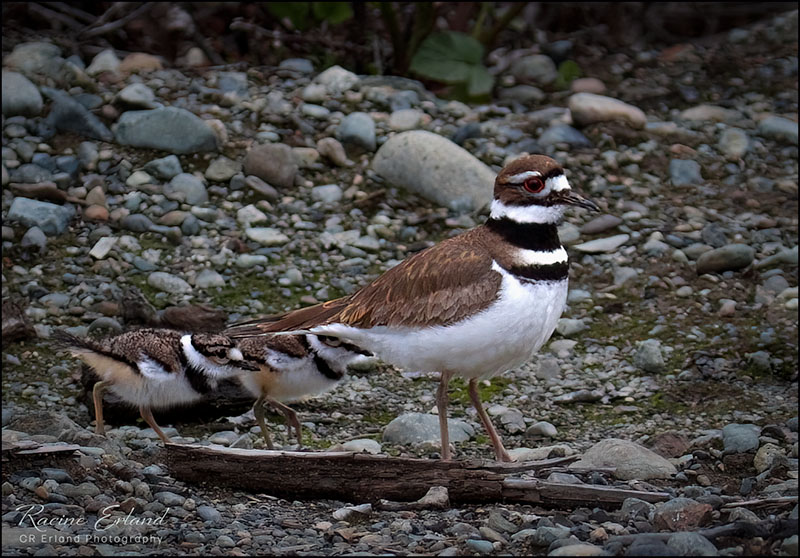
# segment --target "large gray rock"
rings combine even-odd
[[[610,438],[597,443],[588,450],[579,461],[574,462],[570,467],[580,468],[603,467],[616,467],[615,476],[623,480],[642,480],[662,478],[668,478],[677,472],[675,466],[664,458],[644,447],[633,442],[620,439]]]
[[[82,104],[63,91],[43,86],[42,91],[52,102],[52,107],[45,121],[59,131],[71,132],[94,139],[109,141],[113,140],[113,135],[101,120],[91,112]]]
[[[184,199],[185,203],[192,205],[198,205],[204,203],[208,200],[208,195],[205,184],[200,179],[189,173],[180,173],[174,177],[164,188],[164,192],[167,197],[171,197],[178,194]]]
[[[555,81],[558,77],[558,72],[554,61],[548,56],[541,54],[531,54],[531,55],[520,58],[513,62],[509,71],[519,82],[530,83],[537,85],[547,85]]]
[[[637,349],[634,356],[634,365],[638,368],[649,373],[660,373],[664,371],[666,367],[661,350],[661,343],[656,339],[647,339],[640,344]]]
[[[281,188],[289,188],[293,187],[298,168],[291,148],[284,144],[266,144],[255,146],[248,151],[243,162],[244,174],[256,176],[271,185]]]
[[[49,236],[59,235],[66,231],[70,220],[75,214],[74,208],[70,205],[63,206],[22,197],[18,197],[13,200],[8,213],[8,221],[17,221],[29,227],[38,226],[43,232]]]
[[[588,93],[578,93],[571,96],[568,102],[573,121],[578,126],[584,126],[598,122],[620,120],[627,122],[631,127],[639,129],[643,128],[647,122],[646,116],[642,110],[634,106],[610,97]]]
[[[11,53],[3,59],[3,66],[13,68],[30,77],[36,74],[43,74],[56,79],[60,78],[65,60],[61,56],[61,49],[52,43],[40,42],[29,42],[16,45]]]
[[[402,133],[392,137],[381,146],[373,161],[373,169],[390,183],[407,189],[455,211],[476,211],[491,203],[495,173],[471,154],[448,139],[427,131],[416,130]]]
[[[780,140],[784,140],[795,145],[798,145],[798,122],[793,121],[786,118],[775,116],[769,116],[760,122],[758,128],[760,133],[767,137]]]
[[[392,420],[384,429],[383,440],[390,443],[401,444],[417,444],[427,442],[440,442],[440,436],[439,419],[437,415],[420,413],[406,413]],[[462,442],[470,439],[474,434],[474,430],[470,425],[463,421],[455,419],[448,419],[448,431],[451,442]]]
[[[750,246],[743,244],[730,244],[719,248],[705,252],[698,257],[696,264],[697,274],[720,272],[730,270],[737,270],[748,266],[753,262],[755,254],[755,250]]]
[[[2,114],[7,117],[18,115],[33,116],[40,114],[43,107],[43,99],[37,87],[23,75],[17,72],[2,70]]]
[[[722,431],[724,452],[726,453],[744,453],[756,451],[759,446],[759,437],[761,428],[753,424],[729,424],[723,427]]]
[[[217,141],[214,132],[202,119],[187,110],[175,107],[165,107],[152,110],[129,111],[122,114],[119,119],[115,131],[117,142],[126,145],[157,149],[173,153],[191,153],[217,150]]]

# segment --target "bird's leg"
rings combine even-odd
[[[261,395],[256,401],[253,408],[254,415],[261,430],[262,436],[266,444],[268,449],[273,450],[274,446],[268,431],[264,414],[264,404],[266,397],[265,395]]]
[[[171,442],[170,438],[163,432],[155,420],[149,407],[143,405],[139,407],[140,415],[145,421],[157,434],[164,444]]]
[[[302,428],[295,411],[287,405],[270,398],[269,402],[273,407],[283,413],[287,420],[287,426],[289,429],[294,428],[297,438],[298,446],[302,446]]]
[[[474,378],[469,380],[468,390],[471,400],[483,424],[489,435],[493,445],[497,461],[506,462],[511,462],[512,460],[510,456],[504,447],[502,441],[488,415],[482,405],[478,391],[477,379]]]
[[[449,442],[449,435],[447,415],[448,399],[448,395],[447,390],[449,381],[454,373],[447,371],[440,372],[440,381],[437,392],[436,399],[440,427],[441,455],[442,460],[449,461],[451,458]]]
[[[93,391],[93,398],[96,422],[95,433],[99,435],[105,435],[102,403],[103,393],[107,387],[111,385],[111,382],[105,381],[99,381],[94,384]]]

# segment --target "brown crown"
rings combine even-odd
[[[559,175],[564,173],[562,166],[552,158],[542,155],[529,155],[518,158],[507,165],[498,173],[495,181],[494,198],[500,200],[509,205],[524,205],[530,202],[529,197],[520,191],[519,185],[509,185],[508,181],[510,177],[524,172],[533,171],[539,172],[544,179]]]

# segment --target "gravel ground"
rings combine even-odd
[[[167,68],[146,54],[119,58],[111,51],[85,62],[41,41],[3,44],[3,298],[18,301],[31,328],[7,344],[4,302],[3,443],[8,444],[77,444],[76,452],[10,457],[3,469],[3,552],[12,555],[492,554],[613,555],[797,555],[797,11],[700,42],[611,54],[600,48],[581,50],[580,64],[591,76],[562,91],[552,86],[553,60],[527,51],[512,52],[496,66],[502,86],[494,103],[474,106],[439,99],[417,82],[399,78],[358,76],[336,66],[321,72],[309,60],[289,59],[276,68]],[[551,480],[666,490],[673,499],[657,506],[630,499],[617,511],[585,506],[559,510],[513,503],[397,512],[356,507],[365,502],[299,501],[183,483],[171,476],[156,436],[133,420],[113,422],[107,438],[93,435],[81,369],[48,339],[53,327],[88,336],[118,332],[142,322],[125,298],[138,291],[162,324],[176,308],[223,310],[229,322],[295,308],[352,292],[410,254],[481,223],[485,177],[522,152],[545,152],[565,164],[572,185],[602,205],[603,214],[572,213],[560,229],[571,256],[569,304],[553,338],[536,359],[481,386],[485,402],[508,445],[521,459],[603,454],[588,466],[617,468],[616,476],[586,473]],[[437,379],[371,362],[325,397],[295,405],[306,428],[304,446],[437,458],[436,442],[411,443],[426,431],[412,413],[432,413]],[[228,417],[182,411],[170,421],[185,441],[256,449],[262,447],[248,401]],[[468,440],[454,444],[456,459],[489,458],[492,452],[462,383],[453,382],[451,418],[462,421]],[[272,437],[286,448],[295,447],[276,415]],[[652,472],[625,472],[629,455],[652,466]],[[708,529],[737,522],[751,529],[723,535]],[[612,439],[626,440],[624,455],[606,449]]]

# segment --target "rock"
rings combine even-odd
[[[343,167],[350,167],[355,163],[348,159],[344,148],[340,142],[334,138],[330,137],[322,138],[317,142],[317,149],[318,153],[338,166]]]
[[[115,131],[116,141],[121,144],[154,149],[180,154],[217,150],[216,136],[211,128],[200,118],[187,110],[176,107],[164,107],[156,109],[124,112],[119,118]]]
[[[567,144],[572,147],[578,148],[583,147],[592,147],[592,142],[578,130],[570,126],[563,124],[555,124],[546,129],[539,137],[537,141],[541,146],[546,147],[553,146],[562,143]]]
[[[776,116],[769,116],[760,122],[758,128],[759,133],[766,137],[779,140],[783,140],[794,145],[798,145],[798,122],[793,121],[788,119]]]
[[[703,228],[701,232],[701,239],[707,244],[715,248],[719,248],[728,244],[728,239],[725,230],[718,223],[710,223]]]
[[[757,472],[761,473],[771,468],[776,460],[781,457],[785,457],[785,452],[777,445],[770,443],[766,443],[757,450],[753,463]]]
[[[331,95],[338,95],[344,92],[352,89],[360,82],[360,78],[355,74],[337,65],[335,65],[320,73],[313,81],[324,85]]]
[[[565,445],[555,445],[533,448],[527,448],[523,447],[510,449],[508,452],[513,461],[518,462],[535,461],[539,461],[557,457],[562,457],[574,454],[574,450]]]
[[[245,185],[259,196],[269,201],[273,202],[277,201],[280,196],[277,190],[273,187],[265,182],[259,177],[250,175],[245,178]]]
[[[181,173],[172,178],[170,182],[164,186],[164,194],[171,199],[177,195],[186,203],[190,205],[200,205],[208,201],[208,194],[205,185],[202,180],[191,174],[187,173]]]
[[[656,529],[676,532],[693,530],[703,526],[711,521],[713,508],[709,504],[701,503],[689,498],[678,497],[671,500],[657,504],[653,516],[652,523]]]
[[[35,248],[41,252],[46,248],[47,240],[45,233],[37,226],[33,226],[26,231],[19,244],[24,248]]]
[[[656,435],[651,439],[649,444],[654,452],[666,458],[672,458],[679,457],[686,454],[689,450],[690,446],[689,440],[682,434],[672,431],[668,431]]]
[[[205,177],[209,180],[216,182],[227,182],[242,170],[242,164],[236,161],[234,161],[224,156],[220,156],[210,163],[205,173]]]
[[[575,544],[570,544],[558,547],[549,552],[547,556],[559,557],[582,556],[607,556],[611,555],[602,548],[589,543],[577,543]]]
[[[571,464],[569,468],[616,467],[615,476],[623,480],[643,480],[663,478],[668,478],[677,472],[675,466],[662,457],[638,444],[626,440],[611,438],[597,443],[584,453],[580,460]]]
[[[670,178],[673,186],[698,185],[703,183],[703,179],[701,175],[701,167],[696,161],[685,159],[671,159],[669,169]]]
[[[558,77],[558,72],[555,64],[551,58],[545,55],[539,54],[532,54],[520,58],[514,61],[510,68],[510,72],[519,82],[530,83],[538,85],[548,85],[554,82]]]
[[[369,503],[359,505],[343,507],[334,511],[332,515],[334,519],[341,521],[355,521],[362,520],[369,516],[373,511],[372,505]]]
[[[656,339],[647,339],[639,344],[634,357],[634,365],[645,372],[656,374],[664,372],[666,365],[662,354],[660,341]]]
[[[92,113],[82,104],[63,91],[43,86],[40,90],[53,102],[46,121],[50,126],[59,131],[75,133],[82,136],[105,141],[112,141],[114,136],[100,119]]]
[[[272,185],[286,189],[293,188],[295,177],[298,171],[298,167],[293,155],[292,149],[286,144],[264,144],[255,146],[248,151],[244,159],[243,168],[245,175],[253,175]]]
[[[570,91],[574,93],[590,93],[600,95],[604,94],[606,91],[606,85],[599,79],[591,77],[586,77],[584,78],[577,78],[570,83]]]
[[[304,103],[300,108],[300,112],[305,116],[320,120],[326,120],[330,114],[330,110],[323,106],[313,104],[309,103]]]
[[[155,100],[155,94],[151,88],[142,83],[134,83],[127,86],[117,94],[117,101],[132,107],[148,109],[152,109],[157,107]]]
[[[706,538],[698,533],[688,532],[679,532],[672,535],[667,541],[667,546],[673,551],[675,556],[718,556],[719,554],[715,546]]]
[[[614,228],[623,223],[623,220],[618,216],[610,214],[603,214],[587,222],[580,229],[580,233],[588,235],[597,234]]]
[[[343,196],[342,188],[336,184],[328,184],[314,187],[311,191],[311,197],[313,200],[325,203],[335,203],[341,200]]]
[[[535,423],[528,428],[525,433],[525,437],[538,438],[544,437],[551,438],[555,437],[558,433],[556,427],[550,423],[545,421],[540,421]]]
[[[720,152],[729,160],[736,161],[742,158],[748,152],[750,142],[749,137],[745,131],[738,128],[731,127],[724,130],[721,135],[718,144]]]
[[[637,557],[656,556],[674,556],[673,551],[662,541],[656,538],[644,537],[646,538],[637,539],[630,545],[625,553],[625,556]]]
[[[223,94],[227,94],[232,98],[238,100],[249,98],[249,88],[247,74],[243,72],[222,71],[217,74],[217,87]]]
[[[11,53],[3,58],[3,66],[15,69],[30,78],[34,78],[36,74],[43,74],[54,79],[60,79],[65,60],[61,56],[61,49],[55,44],[44,42],[28,42],[17,44]]]
[[[184,280],[172,274],[165,272],[156,271],[149,274],[146,282],[152,287],[165,292],[173,294],[183,294],[191,291],[192,287]]]
[[[630,235],[626,234],[621,234],[610,237],[597,239],[572,246],[577,250],[587,253],[608,253],[616,251],[622,245],[629,240]]]
[[[200,271],[195,279],[195,287],[202,289],[205,289],[215,287],[224,287],[226,283],[223,277],[217,272],[211,269],[204,269]]]
[[[481,555],[492,553],[494,551],[494,547],[492,542],[486,540],[476,539],[466,539],[465,545],[470,551],[476,554]]]
[[[246,237],[264,246],[277,246],[282,245],[288,242],[289,238],[278,229],[269,227],[251,227],[244,230]]]
[[[731,270],[738,270],[746,267],[753,262],[755,255],[755,250],[750,246],[743,244],[730,244],[719,248],[702,253],[697,259],[696,268],[698,274],[721,272]]]
[[[150,219],[145,214],[128,214],[119,221],[120,227],[126,230],[134,232],[146,232],[152,229],[154,225]]]
[[[610,97],[588,93],[576,93],[569,98],[568,106],[572,115],[573,122],[578,126],[584,126],[598,122],[617,120],[622,120],[628,123],[632,128],[643,129],[647,121],[646,115],[639,108]]]
[[[410,108],[408,109],[403,109],[392,112],[388,123],[391,130],[398,131],[406,131],[415,129],[420,125],[424,113],[416,109]]]
[[[160,491],[162,492],[157,492],[154,496],[156,500],[162,504],[167,507],[181,507],[185,503],[186,499],[185,497],[175,493],[168,491]]]
[[[213,444],[216,444],[224,446],[229,446],[233,443],[239,438],[239,434],[233,431],[221,431],[215,433],[208,438],[208,441]]]
[[[155,159],[150,161],[144,165],[143,170],[152,175],[164,180],[169,180],[182,173],[183,171],[179,160],[176,155],[170,155],[163,158]]]
[[[48,236],[55,236],[64,233],[67,229],[70,221],[76,212],[70,204],[63,206],[22,197],[18,197],[13,200],[9,209],[7,220],[12,221],[17,221],[28,227],[37,226]]]
[[[546,97],[545,93],[537,87],[530,85],[523,84],[507,88],[498,89],[498,98],[502,100],[515,101],[524,104],[536,104],[542,102]]]
[[[117,237],[103,237],[98,240],[88,254],[94,258],[99,260],[105,258],[118,241]]]
[[[398,134],[386,141],[377,152],[372,164],[374,170],[390,183],[407,189],[455,211],[477,211],[491,202],[495,173],[471,154],[448,139],[426,131],[417,130]]]
[[[679,118],[683,120],[710,122],[732,122],[742,118],[738,111],[713,105],[699,105],[685,110],[680,113]]]
[[[345,144],[351,144],[370,152],[375,151],[376,147],[376,129],[374,121],[368,114],[361,112],[353,112],[346,116],[342,121],[337,130],[337,138]]]
[[[752,452],[757,450],[759,446],[760,427],[753,424],[727,424],[722,430],[724,453],[727,454]]]
[[[314,72],[313,64],[310,60],[302,58],[291,58],[280,61],[279,69],[284,69],[304,74],[310,74]]]
[[[383,434],[383,441],[400,445],[430,442],[438,443],[440,440],[439,419],[437,415],[420,413],[407,413],[394,418],[385,428]],[[470,425],[463,421],[455,419],[448,419],[448,429],[451,442],[462,442],[470,439],[474,434],[474,430]]]
[[[9,117],[18,115],[27,116],[37,116],[41,113],[43,106],[43,99],[37,87],[23,75],[17,72],[2,70],[2,113],[5,117]]]
[[[308,147],[294,147],[292,151],[294,159],[299,168],[313,168],[319,159],[320,155],[318,151],[314,148]]]
[[[29,435],[42,435],[55,437],[61,440],[66,441],[73,438],[78,433],[86,431],[80,426],[65,415],[49,411],[40,411],[34,410],[21,413],[21,412],[14,416],[7,426],[8,429],[26,433]]]
[[[118,69],[121,73],[128,74],[138,72],[149,72],[163,69],[163,65],[158,57],[146,53],[136,52],[127,55],[121,62]]]
[[[222,522],[222,516],[220,512],[212,506],[206,505],[201,505],[196,508],[196,513],[199,518],[205,522],[213,524],[217,524]]]
[[[781,551],[783,555],[790,556],[794,556],[798,555],[798,536],[799,535],[795,534],[783,540],[781,547]]]
[[[85,71],[88,75],[92,76],[100,74],[104,72],[109,72],[115,74],[119,73],[120,61],[112,49],[106,49],[97,54]]]

